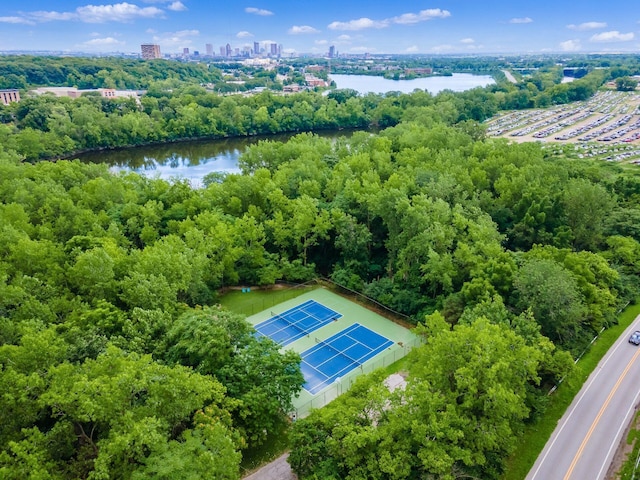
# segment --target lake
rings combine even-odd
[[[363,94],[370,93],[386,93],[390,91],[399,91],[403,93],[410,93],[417,89],[425,90],[434,95],[444,90],[450,90],[458,92],[480,87],[484,87],[495,83],[493,77],[486,75],[477,75],[462,73],[455,73],[450,76],[437,76],[413,79],[411,80],[391,80],[378,76],[331,74],[330,79],[334,81],[338,89],[353,89]]]

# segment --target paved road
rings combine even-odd
[[[296,480],[297,476],[292,471],[287,461],[288,453],[287,453],[250,475],[244,478],[244,480]]]
[[[516,84],[518,83],[515,77],[507,70],[502,70],[502,71],[505,75],[508,81],[514,84]]]
[[[640,398],[640,348],[627,342],[630,335],[634,330],[640,330],[640,316],[633,323],[613,346],[593,372],[560,421],[529,474],[526,480],[600,480],[604,479],[624,430],[631,420],[635,406]]]

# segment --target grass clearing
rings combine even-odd
[[[604,331],[594,343],[589,350],[578,362],[575,369],[549,398],[549,402],[544,415],[540,420],[526,428],[523,435],[518,439],[517,447],[508,462],[502,478],[506,480],[524,480],[556,427],[557,423],[580,390],[584,383],[603,357],[624,331],[640,313],[640,302],[626,308],[620,315],[618,324]]]
[[[289,287],[265,289],[252,289],[248,292],[243,292],[240,290],[231,290],[221,295],[218,302],[224,307],[232,312],[249,316],[272,307],[283,302],[297,297],[316,288],[315,286],[297,286],[295,287]]]

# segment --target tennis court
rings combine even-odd
[[[301,353],[302,360],[301,369],[306,381],[304,387],[310,394],[315,394],[331,384],[338,378],[353,370],[393,344],[389,339],[359,324],[356,323],[323,341],[318,341],[317,345]]]
[[[272,317],[254,326],[258,335],[269,337],[281,345],[284,346],[310,334],[310,333],[335,320],[339,319],[342,315],[314,300],[309,300],[280,314],[271,313]]]

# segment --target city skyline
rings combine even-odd
[[[5,6],[0,15],[0,51],[60,51],[98,53],[118,52],[139,53],[141,44],[158,44],[163,54],[180,54],[186,49],[206,53],[208,43],[215,53],[221,45],[231,44],[235,48],[254,48],[255,43],[283,45],[283,54],[327,54],[331,46],[341,53],[408,54],[583,53],[640,53],[640,11],[629,1],[575,3],[566,1],[525,2],[518,0],[492,2],[491,6],[469,1],[447,0],[428,2],[387,2],[383,5],[360,1],[346,2],[327,0],[323,2],[270,0],[213,4],[203,0],[133,0],[96,5],[80,0],[24,0],[17,6]]]

